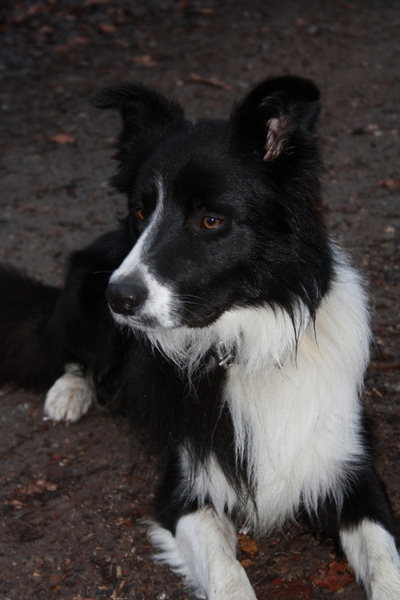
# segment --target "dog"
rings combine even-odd
[[[302,512],[338,542],[371,600],[398,600],[400,596],[400,559],[396,548],[393,519],[385,488],[373,468],[371,443],[362,402],[363,378],[368,362],[371,337],[368,304],[361,279],[344,252],[327,234],[320,181],[323,171],[316,131],[320,107],[320,92],[312,82],[292,75],[264,80],[235,104],[229,120],[185,120],[182,107],[153,89],[137,83],[120,83],[97,93],[91,98],[94,107],[119,110],[123,125],[117,151],[118,170],[111,183],[128,198],[128,213],[115,228],[87,247],[72,254],[63,290],[46,286],[3,264],[0,273],[0,382],[15,381],[23,385],[49,385],[44,410],[53,421],[75,421],[83,415],[96,397],[102,404],[122,403],[134,422],[147,427],[151,447],[158,452],[161,478],[149,535],[158,552],[156,556],[182,575],[197,594],[210,600],[250,600],[256,598],[242,565],[237,561],[235,523],[263,535]]]

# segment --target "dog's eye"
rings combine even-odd
[[[215,217],[207,216],[202,219],[202,226],[206,228],[207,229],[216,229],[221,225],[222,221],[221,219]]]
[[[144,210],[142,208],[138,208],[137,210],[136,208],[136,213],[138,217],[140,220],[144,220],[145,218]]]

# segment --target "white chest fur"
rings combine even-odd
[[[217,325],[219,337],[226,343],[235,343],[238,349],[237,364],[229,369],[224,396],[233,417],[237,462],[247,459],[255,492],[256,509],[251,502],[245,507],[237,507],[237,496],[231,488],[213,457],[191,483],[192,493],[199,498],[211,498],[217,512],[241,508],[248,526],[265,531],[291,517],[301,503],[311,512],[316,509],[320,498],[329,495],[341,502],[339,481],[347,477],[362,454],[360,434],[360,394],[369,353],[370,332],[368,314],[363,290],[356,274],[345,262],[338,266],[334,284],[318,310],[314,324],[299,310],[294,324],[287,314],[267,307],[232,311],[221,318]],[[182,460],[185,471],[191,470],[183,452]]]

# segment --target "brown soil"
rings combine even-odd
[[[46,282],[61,284],[67,255],[106,230],[124,210],[124,200],[105,185],[113,169],[110,149],[117,130],[118,116],[94,111],[85,101],[91,92],[111,82],[130,79],[152,84],[184,103],[189,116],[228,116],[230,105],[249,85],[271,74],[293,73],[313,78],[322,89],[324,108],[321,120],[321,139],[327,163],[326,196],[330,206],[329,220],[334,236],[349,249],[366,276],[372,302],[376,342],[366,382],[366,403],[374,424],[378,468],[387,485],[398,523],[400,519],[400,352],[399,341],[400,273],[400,171],[399,148],[400,112],[400,14],[398,1],[356,0],[350,2],[228,0],[180,1],[42,0],[9,2],[0,7],[0,95],[1,133],[0,259],[24,268]],[[132,435],[124,418],[94,409],[75,425],[53,425],[42,418],[43,395],[5,387],[1,390],[0,475],[2,512],[0,542],[0,600],[183,599],[189,596],[180,579],[153,561],[141,519],[151,513],[154,485],[153,461],[145,453],[143,441]],[[362,600],[362,591],[336,562],[331,540],[316,540],[304,526],[296,524],[263,540],[240,539],[240,556],[261,600],[307,600],[339,597],[343,600]],[[329,564],[332,577],[324,576]]]

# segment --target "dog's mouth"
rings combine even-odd
[[[115,321],[120,325],[125,327],[129,327],[135,330],[139,330],[144,332],[149,331],[176,329],[181,327],[194,328],[204,328],[213,324],[219,317],[221,313],[216,309],[209,312],[205,315],[193,315],[188,319],[176,315],[174,319],[167,323],[161,321],[158,317],[146,314],[140,315],[125,315],[117,313],[110,307],[111,313]]]
[[[128,327],[134,330],[139,330],[144,332],[149,331],[171,329],[176,327],[180,325],[169,324],[168,326],[160,322],[158,318],[150,315],[145,315],[141,316],[137,315],[124,315],[117,313],[110,307],[111,314],[116,323],[124,327]]]

